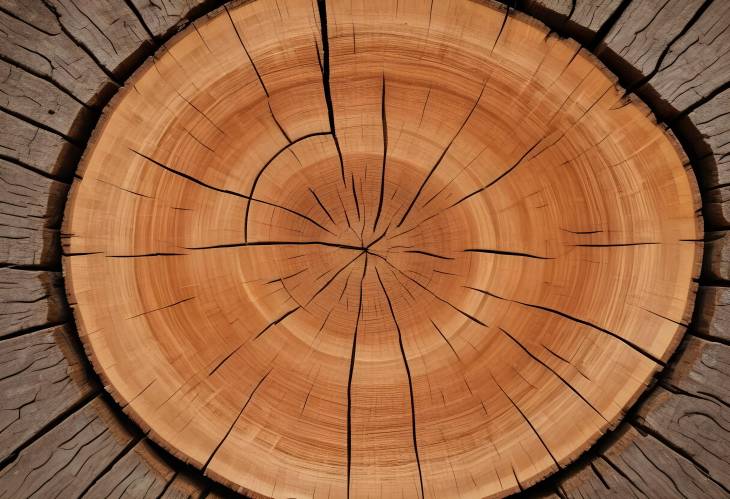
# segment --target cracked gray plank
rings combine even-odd
[[[59,250],[59,232],[57,228],[60,223],[65,198],[68,186],[63,183],[49,179],[12,163],[0,160],[0,264],[29,265],[54,265],[60,257]]]
[[[722,85],[727,83],[727,76],[730,71],[730,30],[727,22],[717,22],[730,17],[730,2],[719,1],[711,4],[685,34],[670,47],[657,72],[647,83],[660,99],[660,111],[670,115],[672,111],[681,112],[705,98]]]
[[[730,280],[730,232],[726,231],[714,231],[705,234],[705,243],[702,276],[710,280]]]
[[[57,17],[62,26],[74,40],[86,47],[106,69],[117,77],[124,77],[137,67],[152,50],[151,40],[144,27],[134,13],[123,0],[96,0],[92,2],[80,0],[46,0],[47,4]]]
[[[47,433],[19,452],[18,456],[0,472],[0,496],[9,497],[54,497],[60,493],[64,497],[76,497],[86,489],[100,473],[120,455],[133,441],[133,437],[116,418],[109,407],[100,398],[95,398],[80,409],[69,416]]]
[[[172,32],[182,28],[189,20],[196,11],[203,9],[206,4],[210,4],[211,0],[158,0],[154,1],[144,0],[131,0],[131,2],[136,8],[145,24],[155,37],[163,37]]]
[[[700,286],[696,302],[696,309],[694,323],[694,331],[705,336],[715,337],[724,340],[730,340],[730,288],[725,287],[705,286]]]
[[[24,330],[62,322],[68,318],[68,311],[65,302],[63,284],[60,273],[56,272],[20,270],[8,268],[0,268],[0,337],[19,332]]]
[[[70,339],[71,331],[66,325],[43,330],[0,342],[0,461],[5,460],[30,438],[43,431],[48,424],[80,402],[98,388],[84,371],[79,354],[72,348]]]
[[[19,67],[0,60],[0,108],[6,109],[32,121],[48,127],[62,135],[77,139],[82,139],[90,118],[90,112],[87,108],[52,84],[25,71]]]
[[[103,103],[113,90],[113,85],[98,65],[73,41],[65,35],[51,13],[40,0],[3,0],[0,5],[20,19],[8,15],[4,12],[0,12],[0,56],[26,69],[37,76],[52,82],[82,102],[91,105]]]
[[[38,127],[4,112],[0,111],[0,158],[8,158],[46,173],[53,176],[64,176],[69,175],[73,165],[80,154],[78,148],[59,135]]]

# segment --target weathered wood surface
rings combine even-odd
[[[68,188],[67,184],[47,178],[10,162],[0,160],[0,264],[53,266],[58,264],[60,256],[59,233],[58,228],[61,218],[63,206]]]
[[[68,176],[80,152],[76,146],[57,134],[38,127],[26,121],[1,111],[0,112],[0,154],[0,158],[7,158],[54,176]]]
[[[104,103],[113,90],[113,84],[93,59],[69,37],[64,33],[51,11],[39,0],[3,0],[0,4],[0,57],[27,69],[38,76],[47,78],[86,104],[95,105]]]
[[[175,476],[175,471],[157,455],[145,439],[138,443],[117,462],[89,488],[84,497],[93,498],[105,497],[110,499],[125,498],[159,498],[169,489],[169,485]]]
[[[697,295],[695,318],[693,330],[699,334],[718,338],[722,340],[730,340],[730,287],[708,286],[701,286]]]
[[[523,6],[527,12],[541,19],[554,29],[558,29],[574,37],[584,43],[591,43],[595,35],[621,5],[621,0],[526,0]],[[510,4],[507,0],[505,3]]]
[[[0,337],[19,332],[31,328],[41,327],[48,324],[60,323],[68,318],[68,314],[61,275],[57,272],[17,270],[10,268],[0,268],[0,309],[2,313],[0,317]]]
[[[683,35],[671,44],[656,73],[647,82],[644,94],[652,98],[655,94],[658,98],[654,104],[656,111],[666,116],[672,116],[679,112],[683,112],[710,95],[727,82],[730,71],[730,32],[727,28],[727,21],[730,17],[730,2],[716,1],[711,4]]]
[[[221,3],[220,1],[202,0],[159,0],[155,1],[143,0],[130,0],[141,16],[145,24],[155,37],[163,37],[185,26],[196,13],[202,13],[208,10],[212,10],[214,6]]]
[[[730,280],[730,232],[726,231],[707,232],[705,238],[706,242],[705,247],[703,265],[703,277],[711,281]]]
[[[142,24],[124,0],[98,0],[82,2],[71,0],[47,0],[47,5],[57,17],[60,24],[75,41],[92,53],[102,66],[116,77],[125,77],[152,49],[150,38]]]
[[[94,381],[88,377],[78,353],[73,348],[70,336],[73,332],[66,326],[59,326],[0,341],[0,462],[4,461],[31,438],[43,433],[48,425],[88,397],[96,388]]]
[[[0,471],[0,496],[19,498],[32,497],[79,497],[94,483],[95,479],[121,455],[135,440],[129,432],[121,426],[109,407],[98,398],[94,399],[63,420],[48,432],[20,451],[15,459]]]
[[[83,139],[91,118],[88,108],[46,80],[35,76],[20,68],[0,59],[0,108],[17,114],[33,122],[49,128],[65,136],[75,139]]]
[[[714,482],[689,460],[672,450],[652,435],[643,433],[627,423],[617,433],[617,440],[604,450],[586,466],[567,478],[558,486],[564,497],[573,498],[612,497],[689,498],[721,498],[726,496],[726,491],[718,484]]]
[[[643,1],[631,2],[617,22],[598,46],[597,52],[602,58],[609,57],[627,71],[624,77],[630,86],[642,78],[652,75],[663,60],[664,50],[682,31],[702,5],[704,0],[671,0],[669,1]]]

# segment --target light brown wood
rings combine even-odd
[[[489,3],[408,1],[327,2],[325,23],[315,2],[262,0],[227,6],[178,35],[136,73],[115,98],[93,136],[73,185],[63,228],[66,282],[80,333],[97,372],[126,412],[160,444],[221,482],[254,495],[283,497],[500,496],[528,486],[574,459],[618,420],[672,353],[690,320],[701,255],[702,233],[695,182],[679,146],[636,97],[624,97],[614,78],[578,44],[551,35],[537,22]]]

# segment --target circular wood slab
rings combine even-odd
[[[691,315],[702,237],[694,179],[677,144],[639,101],[625,97],[612,76],[574,42],[556,37],[532,19],[472,0],[329,1],[321,12],[311,0],[261,1],[231,4],[179,34],[135,74],[110,105],[85,154],[67,209],[64,264],[68,293],[90,358],[117,401],[156,441],[221,482],[252,495],[284,497],[401,497],[500,496],[530,485],[575,458],[618,421],[674,350]]]

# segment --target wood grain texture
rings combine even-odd
[[[554,29],[558,29],[561,33],[565,33],[575,38],[582,43],[591,44],[597,33],[621,5],[621,0],[526,0],[520,4],[527,12],[540,19]]]
[[[702,335],[714,337],[721,339],[730,340],[730,288],[713,286],[701,286],[698,295],[696,303],[696,312],[694,324],[694,331]]]
[[[604,59],[608,56],[625,70],[624,77],[628,84],[634,84],[641,79],[652,76],[663,61],[665,49],[679,36],[704,3],[702,0],[671,0],[667,1],[631,2],[606,36],[600,43],[597,49],[597,54]]]
[[[42,176],[10,162],[0,160],[0,264],[52,266],[57,264],[60,259],[59,227],[66,196],[68,185]]]
[[[77,147],[59,135],[38,127],[26,121],[4,112],[0,110],[0,128],[3,132],[0,136],[0,158],[13,160],[53,176],[68,176],[76,159],[78,159],[80,153]]]
[[[702,234],[696,187],[679,146],[635,96],[625,97],[613,78],[591,55],[526,17],[489,4],[412,2],[327,3],[326,23],[310,1],[261,1],[231,5],[184,31],[135,74],[116,98],[94,135],[74,185],[64,227],[65,271],[80,333],[97,371],[125,411],[161,445],[216,479],[242,492],[266,495],[444,495],[456,490],[483,495],[508,493],[530,485],[574,459],[618,419],[665,362],[683,334],[692,310]]]
[[[706,239],[703,263],[703,276],[711,281],[726,281],[730,280],[730,232],[726,231],[716,231],[706,233]]]
[[[20,332],[24,330],[62,322],[68,318],[66,302],[63,293],[63,283],[60,273],[43,271],[19,270],[5,267],[0,269],[0,306],[2,310],[0,317],[0,337]]]
[[[124,77],[134,68],[151,52],[152,47],[150,38],[140,21],[124,0],[98,0],[82,2],[71,0],[45,0],[47,4],[67,33],[80,45],[86,48],[106,70],[118,77]]]
[[[711,189],[730,184],[730,90],[725,90],[707,102],[695,109],[679,125],[686,136],[694,142],[701,142],[696,153],[699,159],[696,163],[698,180],[704,189]]]
[[[19,452],[17,458],[0,471],[0,495],[17,498],[40,497],[79,497],[91,486],[96,478],[134,443],[133,437],[116,419],[107,406],[98,398],[94,398],[76,412],[70,415],[47,433]]]
[[[589,465],[564,481],[559,487],[565,497],[574,498],[606,497],[719,498],[726,497],[726,490],[705,476],[702,471],[691,462],[673,451],[651,435],[643,434],[631,425],[626,425],[619,430],[617,440]]]
[[[131,449],[88,489],[83,497],[96,498],[102,497],[111,499],[132,498],[160,498],[170,487],[170,483],[175,477],[175,471],[159,457],[146,441],[142,440]]]
[[[84,137],[90,119],[90,112],[86,107],[49,82],[33,75],[18,67],[4,61],[0,59],[0,108],[15,113],[32,122],[49,128],[67,137],[78,139]]]
[[[85,399],[97,388],[84,372],[79,354],[73,350],[69,334],[72,334],[67,326],[60,326],[35,332],[15,338],[0,341],[0,462],[4,461],[31,438],[43,434],[51,423]]]
[[[730,16],[730,2],[713,2],[689,28],[684,34],[671,44],[656,73],[647,82],[645,92],[648,96],[656,96],[655,109],[666,116],[672,116],[679,112],[687,110],[694,104],[699,103],[727,82],[727,75],[730,70],[730,34],[725,23],[719,21],[726,19]]]
[[[196,12],[206,10],[206,6],[215,3],[209,0],[159,0],[154,2],[146,0],[130,0],[140,14],[145,24],[154,36],[159,37],[165,36],[172,32],[185,26]]]
[[[105,101],[113,90],[113,85],[101,69],[87,53],[65,34],[49,9],[39,0],[2,0],[0,14],[0,55],[14,64],[27,69],[36,75],[52,82],[86,104],[95,105]],[[12,12],[12,16],[7,13]]]

